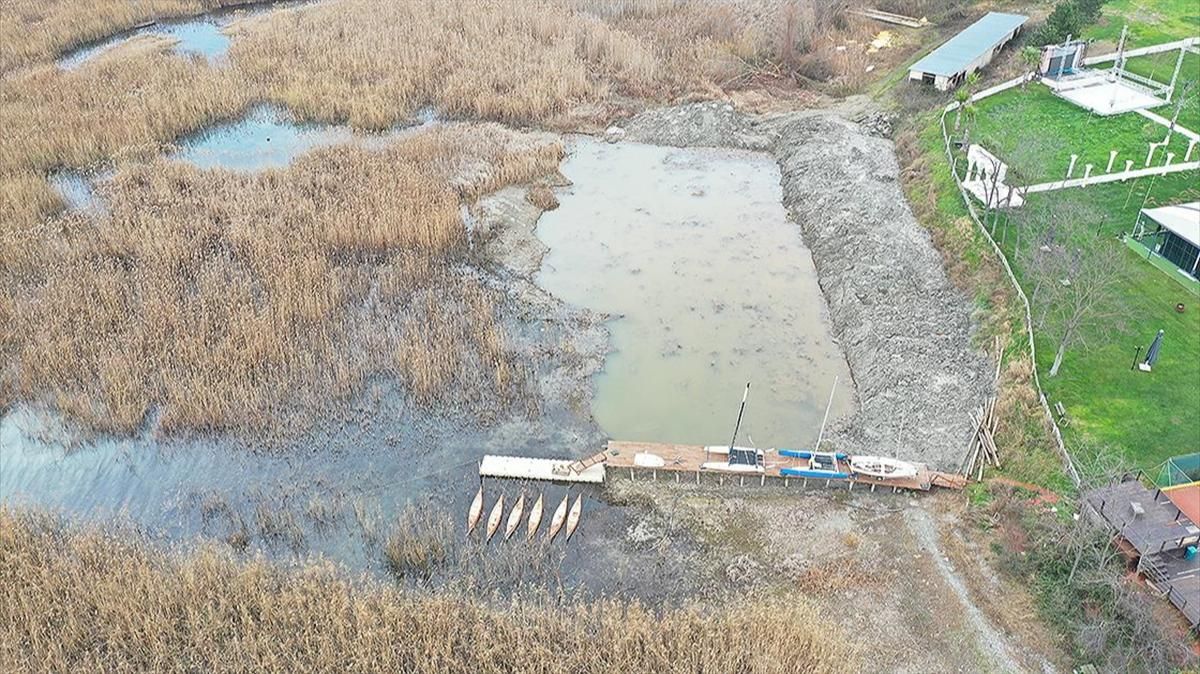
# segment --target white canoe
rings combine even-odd
[[[478,525],[482,517],[483,505],[483,490],[481,485],[473,500],[469,510],[467,521],[467,532],[469,536]]]
[[[918,468],[913,464],[889,457],[869,456],[851,456],[849,462],[852,472],[879,478],[907,478],[917,476]]]
[[[577,495],[576,499],[567,518],[567,528],[566,539],[568,542],[578,526],[581,517],[582,501],[582,495]]]
[[[548,533],[548,539],[552,541],[562,527],[565,521],[569,502],[569,494],[564,497],[562,501],[553,513]]]
[[[532,506],[528,520],[527,527],[527,540],[531,540],[537,531],[541,521],[543,513],[543,506],[544,496],[540,494],[538,498]]]
[[[487,521],[486,540],[490,541],[499,527],[504,508],[504,497],[502,493],[490,513]]]
[[[504,540],[509,540],[519,525],[524,512],[525,498],[524,492],[519,497],[517,504],[513,508],[508,518],[505,529]]]
[[[708,470],[736,473],[761,473],[765,471],[762,466],[742,464],[732,464],[725,462],[706,462],[701,464],[701,469]]]

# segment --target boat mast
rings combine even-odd
[[[820,450],[820,445],[823,438],[823,432],[826,424],[833,399],[839,379],[839,377],[835,376],[835,380],[833,385],[821,425],[817,442],[813,449],[814,453]]]
[[[748,382],[744,391],[732,438],[729,445],[729,452],[728,456],[731,458],[737,435],[743,415],[747,400],[750,387],[750,383]]]

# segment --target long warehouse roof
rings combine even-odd
[[[913,65],[910,70],[946,76],[952,76],[962,71],[979,57],[991,50],[1017,28],[1028,20],[1028,16],[995,12],[990,12],[940,46]]]

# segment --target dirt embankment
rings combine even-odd
[[[969,412],[977,408],[993,386],[988,359],[972,342],[971,302],[949,280],[930,238],[911,212],[898,181],[899,169],[891,142],[832,112],[801,112],[760,119],[742,115],[723,103],[704,103],[650,111],[629,121],[626,138],[643,142],[731,147],[772,152],[781,166],[784,202],[812,253],[835,333],[849,363],[857,390],[859,412],[837,424],[833,438],[839,447],[853,452],[876,453],[923,461],[944,469],[956,468],[969,437]]]

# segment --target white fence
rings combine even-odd
[[[964,203],[972,220],[989,243],[1003,267],[1012,286],[1021,300],[1024,311],[1024,320],[1030,356],[1032,361],[1033,380],[1043,412],[1050,424],[1057,448],[1063,461],[1065,471],[1076,486],[1080,485],[1081,479],[1071,457],[1064,444],[1061,433],[1048,404],[1047,398],[1041,386],[1038,372],[1030,303],[1014,274],[1008,260],[977,214],[974,203],[958,174],[945,119],[947,113],[957,105],[952,103],[941,113],[940,122],[947,161]]]
[[[1125,58],[1172,51],[1183,48],[1200,45],[1200,37],[1192,37],[1177,41],[1124,51]],[[1114,52],[1106,54],[1088,57],[1081,62],[1085,65],[1092,65],[1116,60],[1118,53]]]

